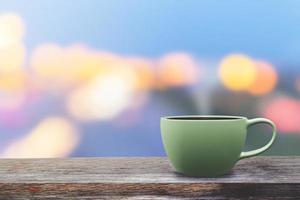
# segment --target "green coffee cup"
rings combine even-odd
[[[267,150],[274,142],[276,135],[276,128],[273,122],[265,118],[248,119],[244,117],[234,116],[170,116],[170,117],[161,117],[161,133],[164,146],[166,153],[172,164],[178,172],[190,176],[196,176],[211,177],[223,175],[229,173],[237,161],[244,158],[255,156]],[[264,146],[258,149],[246,152],[242,152],[245,143],[247,131],[247,127],[251,126],[259,123],[265,123],[269,125],[273,128],[273,134],[271,140]]]

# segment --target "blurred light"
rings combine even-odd
[[[96,52],[83,45],[77,44],[78,45],[73,45],[65,49],[65,60],[66,64],[65,68],[68,72],[68,76],[64,78],[68,78],[71,83],[79,83],[83,82],[88,81],[94,78],[100,73],[108,66],[102,66],[102,57]]]
[[[185,53],[173,53],[167,55],[160,60],[159,65],[159,69],[158,73],[159,77],[159,87],[173,87],[180,86],[191,85],[195,83],[199,80],[200,72],[199,74],[200,70],[198,64],[191,56]]]
[[[61,76],[66,76],[65,71],[66,66],[65,65],[64,55],[62,47],[59,46],[55,44],[43,44],[34,49],[34,50],[31,56],[30,63],[34,73],[46,81],[48,81],[52,79],[60,79]]]
[[[296,89],[300,94],[300,78],[299,76],[296,80],[295,85]]]
[[[0,90],[2,90],[2,92],[16,91],[20,91],[25,89],[26,88],[26,84],[28,77],[26,73],[22,71],[14,71],[16,72],[4,73],[0,73]]]
[[[249,92],[254,95],[261,95],[266,94],[273,90],[277,82],[277,74],[273,66],[270,64],[266,62],[262,61],[258,61],[256,62],[257,70],[257,75],[254,81],[250,86],[248,89]]]
[[[9,46],[2,47],[4,46],[0,46],[0,73],[7,73],[14,72],[22,70],[22,67],[24,63],[25,59],[25,47],[21,44],[17,44]]]
[[[224,86],[231,90],[238,91],[247,89],[254,81],[256,79],[257,73],[255,62],[251,60],[252,59],[244,55],[237,54],[233,54],[226,57],[221,61],[219,69],[219,76]]]
[[[109,53],[100,52],[94,51],[83,45],[79,44],[73,45],[66,48],[63,48],[58,45],[54,44],[43,44],[36,48],[33,53],[31,59],[31,64],[33,71],[38,77],[43,85],[44,83],[46,88],[53,87],[57,89],[61,89],[73,87],[87,82],[93,79],[99,75],[113,68],[119,67],[120,65],[124,65],[124,61],[121,62],[120,58]],[[48,85],[49,81],[51,81],[52,85]]]
[[[273,120],[277,127],[279,131],[287,133],[300,133],[300,101],[289,97],[281,97],[277,99],[275,99],[267,104],[265,106],[263,113],[265,117],[270,119]]]
[[[139,92],[135,93],[132,99],[134,99],[126,110],[124,114],[120,115],[115,123],[124,127],[129,127],[137,124],[143,119],[144,109],[142,109],[148,101],[149,99],[149,95],[148,93],[143,91],[144,92]]]
[[[121,57],[110,52],[107,52],[98,51],[94,52],[97,56],[99,60],[100,67],[103,68],[110,68],[110,66],[120,66],[120,63],[123,63],[124,65],[124,59]]]
[[[74,91],[70,96],[67,102],[67,108],[72,115],[76,118],[80,120],[86,121],[93,120],[107,120],[111,119],[115,117],[127,108],[133,99],[132,100],[133,92],[133,83],[134,77],[120,69],[120,70],[113,73],[108,73],[108,74],[99,76],[88,85]]]
[[[22,42],[24,33],[25,26],[23,21],[22,18],[15,14],[11,13],[7,13],[5,14],[1,14],[0,17],[0,47],[2,48],[8,46],[14,45]]]
[[[147,90],[152,89],[153,86],[155,82],[154,69],[153,63],[149,60],[140,58],[131,58],[127,60],[129,63],[134,69],[135,70],[137,75],[136,76],[135,84],[136,89],[141,90]]]
[[[86,69],[90,69],[88,67],[89,62],[92,62],[88,56],[89,52],[84,48],[80,46],[73,46],[66,48],[64,48],[56,44],[44,44],[39,46],[34,50],[32,54],[30,63],[34,73],[43,85],[48,89],[52,87],[56,89],[63,89],[74,86],[75,83],[81,79],[86,76]],[[51,81],[52,85],[48,85],[49,81]]]
[[[74,150],[74,148],[78,145],[79,139],[76,128],[72,124],[71,122],[63,118],[59,117],[50,117],[40,122],[29,134],[18,140],[14,142],[7,147],[2,155],[4,157],[30,158],[62,157],[67,156]]]
[[[0,110],[11,111],[19,110],[24,105],[25,99],[25,95],[24,91],[1,91],[0,94]]]
[[[4,73],[0,73],[0,119],[1,123],[5,126],[14,126],[23,123],[24,119],[24,115],[22,113],[22,109],[26,102],[26,89],[27,77],[25,73],[20,71],[18,72]]]

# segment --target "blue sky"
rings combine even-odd
[[[26,44],[30,50],[42,42],[56,42],[66,45],[76,42],[84,42],[92,47],[127,55],[140,55],[152,57],[160,56],[165,53],[173,51],[186,51],[200,57],[217,59],[229,53],[240,52],[259,58],[288,63],[299,63],[300,47],[300,1],[282,1],[266,0],[262,1],[256,0],[251,1],[235,0],[220,1],[214,0],[191,1],[151,0],[135,0],[121,1],[113,0],[107,1],[93,0],[80,0],[76,1],[68,0],[61,1],[45,0],[32,0],[22,1],[1,1],[0,12],[16,12],[25,19],[27,26]]]

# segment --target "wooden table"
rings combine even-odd
[[[178,199],[182,198],[193,199],[300,199],[300,157],[295,156],[291,157],[259,157],[242,160],[237,164],[231,174],[217,178],[194,178],[186,177],[174,172],[167,159],[159,157],[141,158],[82,158],[60,159],[0,159],[0,199],[118,199]]]

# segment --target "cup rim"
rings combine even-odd
[[[162,120],[175,121],[226,121],[243,120],[241,119],[245,120],[248,118],[241,116],[240,116],[222,115],[180,115],[176,116],[167,116],[161,117]]]

